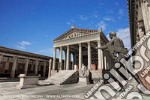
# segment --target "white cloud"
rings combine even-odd
[[[70,22],[66,22],[68,23],[66,24],[70,26],[72,24]]]
[[[130,32],[128,27],[126,28],[124,28],[118,29],[116,33],[117,33],[117,37],[118,37],[123,40],[123,42],[126,48],[130,49],[131,47],[130,36]],[[109,38],[109,33],[107,36],[108,40]]]
[[[105,18],[102,20],[107,21],[115,22],[115,19],[112,17],[104,17]]]
[[[106,14],[110,14],[108,15],[112,14],[110,15],[114,14],[114,11],[113,10],[110,10],[106,11]]]
[[[75,23],[75,20],[71,19],[72,20],[69,20],[66,24],[70,26],[71,25]]]
[[[86,16],[80,15],[79,18],[80,20],[85,21],[89,18]]]
[[[23,46],[27,45],[31,45],[31,43],[27,41],[23,41],[19,43],[19,44]]]
[[[99,21],[101,22],[97,23],[98,28],[103,28],[101,29],[105,30],[107,25],[106,24],[104,21]]]
[[[94,18],[98,18],[98,14],[93,14]]]
[[[117,37],[118,37],[123,40],[125,47],[129,49],[131,48],[130,43],[130,34],[128,26],[127,28],[124,28],[118,29],[116,33],[117,33]],[[109,37],[109,34],[106,36]]]
[[[35,52],[38,54],[40,54],[52,57],[54,56],[54,48],[44,48],[38,51]],[[56,58],[59,58],[59,51],[60,50],[56,49]],[[64,51],[63,54],[62,58],[64,59]]]
[[[107,18],[104,18],[105,21],[111,21],[111,18],[105,17]]]
[[[99,12],[95,10],[93,13],[89,14],[89,16],[91,19],[95,18],[99,18],[100,16]]]
[[[22,42],[18,42],[17,47],[18,49],[25,50],[27,46],[31,45],[31,43],[27,41],[20,41]]]
[[[130,48],[131,47],[130,44],[130,33],[129,28],[121,28],[123,29],[118,29],[117,34],[117,36],[121,38],[123,41],[125,45],[125,47]]]
[[[42,49],[36,52],[39,54],[41,54],[53,57],[53,53],[54,49],[52,48],[44,48],[46,49]]]

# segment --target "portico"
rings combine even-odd
[[[4,47],[1,47],[0,45],[0,77],[9,77],[14,78],[18,76],[20,74],[39,74],[43,77],[46,77],[48,73],[49,60],[53,58],[49,58],[51,57],[36,54],[22,51],[12,49]]]
[[[54,45],[54,51],[53,66],[53,70],[59,69],[60,70],[74,70],[75,68],[80,69],[81,69],[83,63],[86,67],[87,65],[87,69],[92,70],[102,70],[104,65],[104,56],[108,55],[109,54],[105,53],[100,49],[97,50],[95,47],[99,47],[102,45],[106,44],[108,41],[108,40],[103,33],[102,30],[94,30],[84,29],[74,28],[75,27],[71,28],[71,29],[60,36],[53,41]],[[59,65],[56,65],[56,60],[57,50],[59,50]],[[62,64],[62,59],[64,59],[65,64]],[[64,52],[64,56],[63,54],[62,52]],[[71,60],[72,57],[72,62]],[[106,63],[108,63],[107,61]],[[61,68],[58,68],[59,67]]]

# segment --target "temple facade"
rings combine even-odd
[[[54,47],[54,51],[53,66],[53,70],[59,69],[60,70],[72,70],[81,69],[84,64],[86,66],[88,70],[95,70],[110,69],[113,65],[113,61],[111,57],[108,52],[104,51],[103,51],[100,49],[96,49],[96,47],[101,47],[99,46],[104,45],[109,41],[105,36],[102,31],[103,30],[95,30],[85,29],[75,28],[74,25],[71,29],[64,33],[60,36],[53,40]],[[56,55],[59,55],[59,66],[57,65],[56,64]],[[56,52],[58,49],[60,53],[56,54]],[[62,58],[64,61],[64,63],[62,63]],[[71,61],[72,63],[72,64],[70,63]],[[71,60],[72,57],[72,62]]]
[[[43,77],[47,77],[48,76],[49,64],[49,60],[52,59],[51,57],[40,55],[32,53],[22,51],[8,48],[0,46],[0,77],[9,77],[13,78],[17,77],[20,74],[40,74],[42,78]]]

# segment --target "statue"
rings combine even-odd
[[[110,31],[109,36],[111,40],[105,45],[100,47],[96,47],[96,49],[98,49],[107,50],[110,54],[113,59],[114,59],[114,63],[116,63],[120,61],[121,59],[122,58],[123,58],[128,51],[127,48],[124,47],[124,45],[123,41],[119,38],[117,37],[115,32],[111,32]],[[123,85],[118,82],[120,86],[122,89],[123,91],[124,89]],[[113,68],[117,70],[119,70],[115,68],[115,67]]]
[[[84,64],[82,64],[82,66],[80,70],[79,71],[79,83],[82,84],[86,84],[86,85],[90,83],[90,75],[89,77],[90,73],[90,72]]]
[[[86,71],[87,69],[85,65],[83,63],[82,66],[81,70],[82,76],[86,76]]]
[[[98,49],[107,50],[110,54],[112,58],[113,58],[115,62],[119,62],[121,58],[123,58],[126,53],[128,52],[127,48],[124,47],[123,41],[119,38],[117,37],[115,32],[111,32],[110,31],[109,36],[111,40],[105,45],[100,47],[95,47]]]
[[[89,77],[89,71],[85,65],[83,63],[82,66],[80,70],[79,71],[79,76],[82,77]]]

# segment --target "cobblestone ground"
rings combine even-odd
[[[16,89],[16,84],[17,86],[18,82],[1,82],[0,85],[0,100],[85,100],[83,95],[93,86],[93,84],[89,85],[72,84],[64,85],[56,86],[58,85],[44,86],[39,86],[35,88],[31,88],[25,89],[20,90]],[[150,96],[147,96],[143,95],[144,99],[145,100],[150,100]],[[60,96],[67,96],[65,97],[61,97],[60,99]]]

